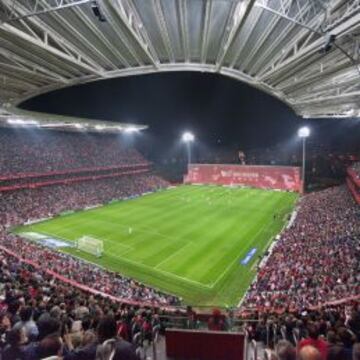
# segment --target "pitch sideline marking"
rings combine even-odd
[[[218,278],[211,284],[211,288],[215,287],[218,282],[229,270],[234,264],[235,262],[239,260],[239,257],[238,257],[232,261]],[[253,238],[253,240],[249,245],[253,243],[254,241],[264,229],[265,228],[269,228],[272,223],[269,221],[266,225],[266,222],[257,232]],[[267,245],[273,238],[274,237],[270,237],[269,242],[268,240]]]
[[[168,276],[177,278],[183,280],[181,281],[192,283],[197,285],[198,286],[204,287],[208,289],[211,289],[212,287],[208,285],[203,284],[194,280],[189,279],[166,271],[164,270],[156,269],[153,267],[151,267],[142,263],[133,261],[128,259],[125,259],[120,256],[113,256],[125,262],[127,262],[141,268],[141,267],[149,270],[161,273]]]
[[[158,272],[164,275],[177,278],[185,282],[191,283],[196,285],[207,289],[211,289],[211,287],[202,283],[177,275],[173,273],[168,272],[164,270],[155,269],[154,267],[151,267],[140,262],[138,262],[123,258],[124,257],[120,256],[113,255],[113,257],[118,259],[124,262],[127,262],[141,268],[146,269],[152,271]],[[53,237],[58,237],[63,240],[66,241],[72,241],[61,237],[54,233]],[[93,263],[96,265],[109,271],[109,269],[107,269],[100,265],[96,263]],[[84,261],[88,261],[80,257],[74,256]],[[44,231],[43,234],[47,235]],[[69,255],[73,256],[75,255],[71,254]]]
[[[154,267],[156,269],[168,261],[168,260],[176,255],[190,245],[194,245],[192,241],[191,241],[187,243],[172,254],[167,257],[159,263]]]
[[[215,282],[211,284],[211,288],[215,287],[218,282],[228,271],[233,265],[235,262],[239,260],[239,257],[238,257],[233,261],[231,263],[224,271],[215,281]],[[263,230],[265,228],[269,228],[272,224],[270,221],[266,224],[265,224],[261,227],[253,238],[253,242],[252,240],[251,245],[254,241],[259,235]],[[263,248],[264,249],[266,249],[269,243],[273,240],[274,236],[271,236],[266,244]],[[281,210],[288,206],[283,205],[281,208]],[[285,226],[285,224],[281,231],[281,233]]]

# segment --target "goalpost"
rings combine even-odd
[[[90,236],[83,236],[77,240],[77,249],[85,252],[89,253],[98,257],[101,257],[103,253],[103,241],[92,237]]]

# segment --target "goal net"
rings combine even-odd
[[[83,236],[77,240],[77,246],[78,250],[79,250],[89,253],[98,257],[102,256],[103,250],[103,241],[89,236]]]

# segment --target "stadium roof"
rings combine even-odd
[[[113,133],[133,133],[147,128],[148,126],[144,125],[125,123],[74,117],[61,115],[49,114],[23,110],[15,107],[10,109],[4,108],[0,108],[0,126],[3,127],[15,128],[30,127],[51,130],[59,130],[75,132],[90,132]]]
[[[0,100],[3,107],[18,105],[22,101],[42,93],[76,84],[116,77],[170,71],[197,71],[219,73],[247,83],[267,92],[287,103],[298,114],[304,117],[354,117],[360,115],[360,70],[358,65],[360,25],[360,0],[128,0],[0,0]]]

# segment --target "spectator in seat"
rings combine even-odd
[[[133,345],[128,342],[117,337],[117,325],[114,316],[106,316],[100,320],[97,331],[99,344],[96,350],[96,360],[107,360],[111,359],[116,360],[139,360],[138,356],[137,356]]]
[[[21,309],[19,315],[21,320],[14,325],[14,328],[24,328],[25,334],[25,336],[30,340],[28,341],[32,341],[36,340],[39,334],[38,328],[32,318],[32,314],[33,312],[31,307],[30,306],[26,306],[22,308]]]
[[[351,334],[349,330],[344,327],[342,327],[338,330],[338,334],[340,342],[341,342],[343,355],[342,359],[346,360],[350,360],[353,358],[352,357],[353,335]]]
[[[353,350],[353,355],[352,360],[360,360],[360,343],[356,343],[355,345],[354,343]]]
[[[26,360],[39,360],[39,348],[41,341],[49,336],[54,336],[60,334],[60,329],[61,325],[59,320],[52,318],[48,313],[44,313],[39,319],[37,323],[38,328],[39,332],[38,341],[29,343],[24,349],[25,357]]]
[[[284,340],[280,340],[276,346],[275,348],[276,352],[276,354],[279,360],[295,360],[296,358],[296,351],[293,345],[288,341]]]
[[[2,360],[24,360],[25,358],[24,348],[23,346],[27,341],[25,334],[24,328],[20,327],[20,328],[13,329],[8,332],[6,340],[7,340],[7,344],[4,349],[2,355]]]
[[[9,317],[5,314],[4,314],[0,316],[0,345],[1,349],[5,347],[6,345],[7,337],[8,333],[11,329],[11,323]]]
[[[46,337],[41,341],[39,345],[38,352],[39,359],[44,360],[55,360],[62,359],[63,344],[60,336],[56,335],[51,335]]]
[[[308,337],[304,339],[299,342],[299,350],[300,350],[304,347],[309,345],[313,347],[318,350],[321,355],[321,359],[323,360],[327,360],[327,356],[328,346],[327,342],[319,338],[318,324],[313,322],[310,322],[307,327]]]
[[[339,345],[335,345],[335,346],[330,347],[328,351],[327,360],[351,360],[351,356],[350,358],[347,357],[343,347]]]
[[[309,345],[305,345],[307,346],[302,347],[298,355],[298,360],[322,360],[322,357],[320,352],[314,347]]]
[[[214,331],[223,331],[225,328],[224,320],[223,319],[221,313],[219,309],[213,309],[212,316],[209,318],[208,323],[208,329]]]

